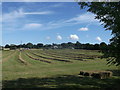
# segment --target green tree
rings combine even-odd
[[[100,22],[103,22],[104,28],[107,30],[111,30],[112,32],[111,34],[114,36],[110,39],[110,43],[109,48],[106,54],[105,52],[104,55],[106,58],[110,58],[108,60],[108,62],[112,63],[110,64],[120,65],[120,55],[119,57],[120,51],[120,2],[81,2],[77,3],[79,4],[81,9],[87,8],[87,11],[96,14],[96,17],[95,18],[100,20]]]
[[[9,48],[11,47],[7,44],[6,43],[5,48]]]
[[[42,43],[38,43],[37,46],[37,48],[42,48],[43,46],[43,44]]]
[[[101,42],[100,44],[100,48],[102,51],[106,51],[108,48],[107,44],[105,42]]]
[[[29,49],[33,48],[33,44],[32,43],[28,43],[26,44],[27,48],[31,48]]]
[[[99,50],[100,49],[100,45],[99,44],[95,44],[94,46],[94,50]]]
[[[68,48],[68,44],[66,43],[61,43],[62,48]]]
[[[74,48],[74,43],[70,42],[67,43],[68,48]]]
[[[81,44],[78,40],[75,44],[75,48],[77,49],[81,49]]]
[[[15,44],[11,44],[10,47],[11,50],[15,50],[17,48]]]

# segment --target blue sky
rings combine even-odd
[[[95,15],[85,10],[81,10],[79,6],[76,2],[30,2],[5,2],[3,3],[2,4],[2,45],[9,44],[20,44],[21,40],[23,43],[27,43],[30,42],[35,44],[38,43],[48,44],[55,43],[74,42],[78,41],[82,43],[91,43],[93,44],[103,42],[109,43],[109,39],[111,38],[111,32],[109,31],[105,31],[105,30],[102,25],[100,25],[99,21],[95,19],[94,20]]]

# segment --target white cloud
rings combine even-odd
[[[97,22],[99,20],[95,19],[95,15],[91,13],[88,13],[87,11],[87,13],[79,15],[76,17],[70,19],[65,22],[71,23],[69,22],[73,22],[76,23],[74,22],[79,23],[86,23]]]
[[[72,40],[79,40],[79,37],[75,34],[72,35],[72,33],[69,38]]]
[[[23,9],[20,8],[19,10],[10,12],[11,13],[6,13],[2,15],[2,18],[3,22],[7,22],[12,21],[18,18],[24,17],[24,14]]]
[[[102,39],[100,37],[96,37],[96,39],[97,41],[102,42]]]
[[[80,24],[85,23],[89,24],[90,23],[94,24],[95,23],[96,25],[97,20],[94,19],[94,15],[90,13],[84,13],[86,14],[82,14],[72,18],[64,20],[51,21],[46,23],[44,23],[37,25],[33,25],[27,24],[21,27],[23,28],[21,29],[25,28],[29,28],[29,30],[31,26],[32,28],[32,29],[36,27],[41,27],[40,30],[48,30],[62,27],[67,26],[71,26],[75,24]],[[20,19],[26,16],[27,15],[38,15],[36,14],[41,15],[43,15],[44,13],[44,15],[55,13],[51,11],[45,11],[41,12],[43,11],[39,12],[25,12],[21,7],[20,9],[9,13],[3,14],[3,20],[4,22],[8,22],[8,24],[13,24],[11,23],[12,21],[14,26],[17,22],[18,23],[18,20],[16,19]],[[20,27],[19,29],[21,30]],[[14,22],[15,20],[16,22]]]
[[[24,24],[26,25],[22,28],[25,29],[34,29],[42,27],[44,25],[37,23],[31,23],[29,24]]]
[[[40,12],[24,12],[25,15],[44,15],[53,14],[55,12],[51,11],[42,11]]]
[[[84,28],[84,32],[86,30],[87,31],[88,30],[87,27],[91,24],[98,24],[98,20],[94,19],[95,15],[91,13],[84,13],[86,14],[82,14],[72,18],[64,20],[52,21],[51,21],[47,23],[45,28],[42,29],[48,29],[46,30],[51,29],[67,26],[71,26],[77,24],[85,24],[83,23],[88,24],[86,27],[87,28]],[[83,31],[83,28],[82,29]]]
[[[48,36],[45,38],[48,40],[50,40],[50,37]]]
[[[62,38],[59,34],[57,37],[57,40],[62,40]]]
[[[89,29],[85,27],[83,27],[78,30],[80,31],[88,31]]]
[[[5,22],[10,22],[15,20],[21,18],[25,17],[25,15],[44,15],[53,14],[55,12],[51,11],[47,11],[35,12],[26,12],[22,9],[24,8],[20,8],[20,9],[7,13],[3,14],[2,17],[2,21]]]

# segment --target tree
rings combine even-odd
[[[68,48],[68,47],[67,43],[61,43],[62,48]]]
[[[42,43],[38,43],[36,47],[38,48],[42,48],[43,46],[43,44]]]
[[[33,48],[33,44],[32,43],[28,43],[26,44],[27,48],[31,48],[29,49]]]
[[[11,50],[15,50],[17,48],[15,44],[11,44],[10,47]]]
[[[5,48],[9,48],[11,47],[7,44],[6,43]]]
[[[26,44],[24,44],[23,43],[22,48],[26,48]]]
[[[68,48],[74,48],[74,43],[70,42],[67,43]]]
[[[96,14],[96,17],[95,18],[100,20],[100,22],[103,22],[104,28],[107,30],[111,30],[112,32],[113,37],[114,38],[110,39],[110,44],[107,52],[103,54],[106,58],[110,58],[108,60],[109,63],[114,64],[117,66],[118,65],[120,65],[120,55],[119,57],[120,51],[120,2],[80,2],[77,4],[79,4],[81,9],[87,8],[87,11]]]
[[[80,49],[81,48],[81,44],[78,40],[75,44],[75,49]]]
[[[101,42],[100,45],[100,50],[105,51],[109,48],[108,47],[106,43],[105,42]]]
[[[47,44],[45,45],[44,46],[45,49],[49,49],[53,46],[51,44]]]
[[[99,44],[95,44],[94,46],[94,50],[99,50],[100,49],[100,45]]]

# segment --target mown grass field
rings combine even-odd
[[[2,54],[2,74],[3,88],[49,88],[119,88],[120,78],[119,70],[118,67],[111,65],[113,66],[109,66],[105,64],[107,63],[105,59],[101,59],[100,56],[103,54],[99,52],[91,50],[76,50],[64,49],[58,50],[54,49],[56,50],[27,50],[21,51],[17,50],[13,51],[3,51]],[[80,71],[81,70],[93,71],[96,70],[108,70],[113,72],[113,76],[109,78],[105,79],[98,79],[87,77],[83,77],[78,75]]]

